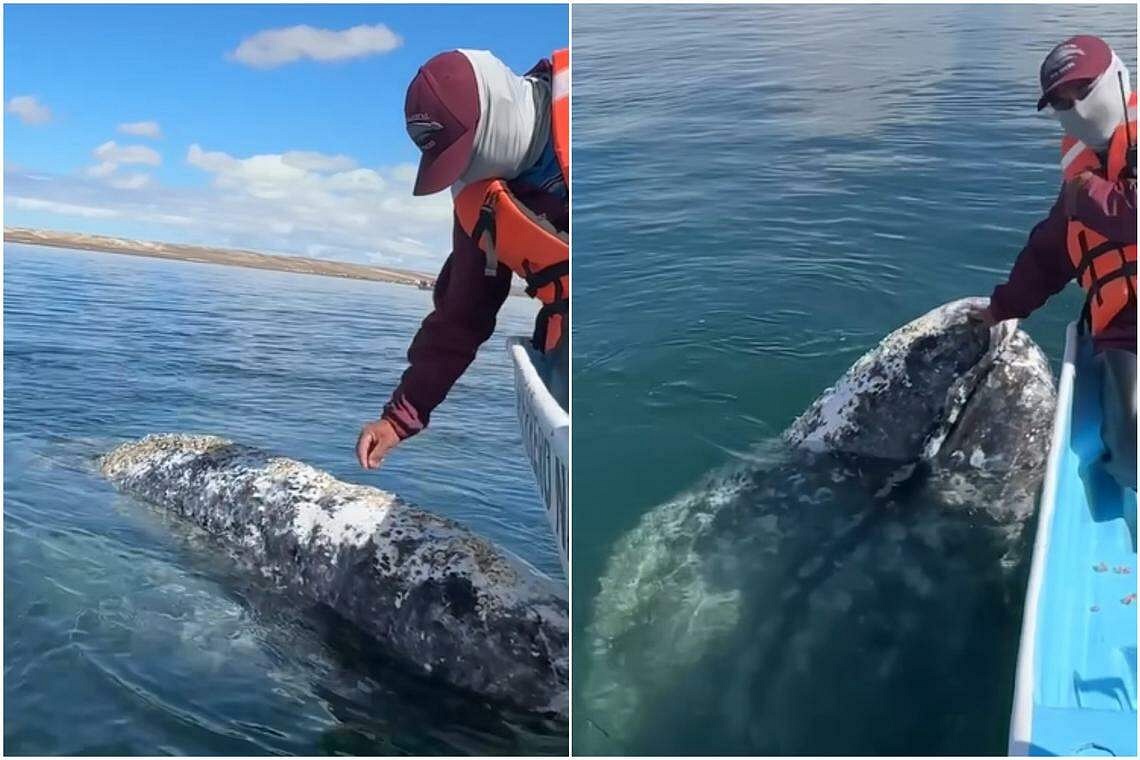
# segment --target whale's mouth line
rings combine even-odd
[[[939,456],[946,441],[950,440],[964,417],[964,413],[978,390],[982,386],[992,367],[992,363],[984,368],[977,364],[968,375],[968,382],[955,383],[948,393],[948,397],[960,394],[953,404],[948,404],[946,408],[947,412],[937,423],[924,444],[918,461],[932,461]]]
[[[988,334],[986,350],[976,363],[953,383],[947,391],[943,415],[938,419],[923,445],[919,461],[934,461],[939,455],[945,442],[951,439],[961,421],[967,417],[966,412],[979,389],[984,385],[1000,354],[1017,330],[1017,320],[1011,320],[991,327]]]

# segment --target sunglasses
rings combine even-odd
[[[1066,111],[1072,108],[1077,101],[1081,100],[1088,95],[1096,81],[1091,79],[1081,82],[1067,83],[1048,96],[1046,102],[1054,111]]]

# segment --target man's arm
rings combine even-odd
[[[485,275],[485,255],[456,223],[453,230],[453,251],[441,270],[433,293],[434,309],[424,320],[408,351],[409,366],[383,412],[382,419],[389,421],[402,440],[426,428],[433,409],[442,402],[454,384],[474,359],[477,350],[493,333],[498,312],[509,293],[512,272],[500,263],[494,276]]]
[[[1048,298],[1062,290],[1075,275],[1075,270],[1069,258],[1066,247],[1067,219],[1065,212],[1065,190],[1063,189],[1047,218],[1033,228],[1024,248],[1018,256],[1007,281],[995,288],[991,296],[989,310],[994,320],[999,321],[1014,318],[1024,318],[1045,303]]]
[[[423,322],[408,351],[409,366],[378,420],[364,424],[358,438],[356,452],[359,463],[368,470],[378,467],[386,454],[402,440],[423,430],[428,424],[431,412],[443,399],[474,358],[478,347],[490,337],[494,330],[497,313],[510,291],[511,271],[500,263],[494,276],[485,275],[485,255],[455,222],[453,228],[453,250],[442,268],[433,293],[434,310]]]

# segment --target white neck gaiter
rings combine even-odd
[[[549,84],[542,80],[518,76],[487,50],[459,50],[471,63],[477,80],[480,110],[470,162],[453,189],[453,194],[463,185],[491,178],[512,180],[532,166],[538,159],[549,137],[549,111],[550,95]]]
[[[1117,127],[1127,119],[1126,104],[1131,91],[1129,71],[1114,53],[1109,67],[1096,81],[1088,94],[1067,110],[1055,112],[1065,132],[1072,137],[1079,140],[1095,151],[1102,151],[1107,148]]]

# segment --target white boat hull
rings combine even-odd
[[[541,357],[528,340],[520,337],[512,337],[507,339],[507,348],[514,368],[518,412],[522,441],[534,471],[550,524],[556,540],[564,573],[568,570],[569,516],[569,415],[556,401],[543,381],[536,366]]]

